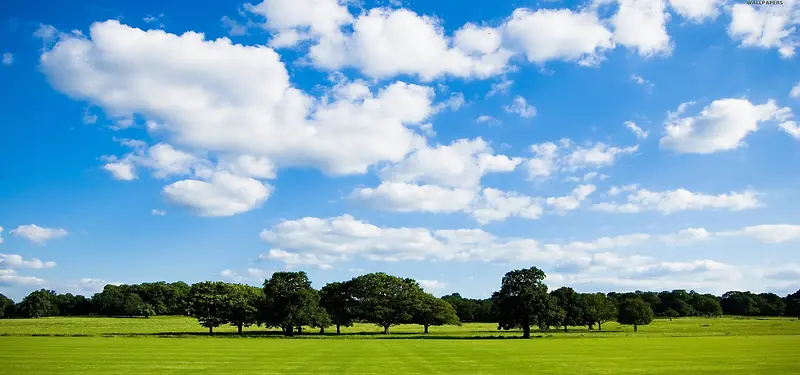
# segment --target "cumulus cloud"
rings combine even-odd
[[[683,17],[695,23],[701,23],[707,20],[713,20],[720,14],[720,10],[725,1],[726,0],[669,0],[670,5],[674,11]]]
[[[57,263],[50,261],[44,262],[36,258],[28,260],[23,259],[21,255],[13,254],[0,254],[0,267],[9,268],[30,268],[34,269],[51,268],[55,267]]]
[[[619,275],[628,272],[628,276],[642,278],[658,277],[668,274],[700,274],[728,270],[726,266],[714,261],[705,260],[682,262],[659,262],[650,257],[635,255],[622,255],[613,251],[642,248],[660,244],[673,245],[687,245],[734,233],[744,236],[748,229],[724,232],[710,232],[702,228],[691,228],[673,233],[657,235],[638,233],[563,243],[545,243],[529,238],[507,238],[497,237],[480,229],[446,229],[434,230],[418,227],[381,227],[356,219],[349,215],[327,218],[307,217],[295,220],[285,220],[272,228],[261,232],[261,238],[273,247],[268,253],[259,257],[264,260],[280,261],[289,267],[308,266],[331,268],[335,263],[362,258],[373,261],[455,261],[540,263],[563,269],[582,270],[617,269]],[[765,242],[772,236],[759,239]],[[789,236],[781,236],[785,241]]]
[[[794,86],[793,86],[790,92],[790,97],[795,98],[800,98],[800,81]]]
[[[65,237],[69,234],[65,229],[55,228],[46,228],[33,224],[28,225],[21,225],[10,231],[10,234],[24,238],[34,243],[42,245],[51,240]]]
[[[560,139],[559,144],[548,142],[531,145],[530,150],[534,156],[526,161],[529,178],[547,178],[559,171],[573,172],[582,169],[596,169],[610,166],[614,164],[618,158],[635,153],[638,149],[638,145],[626,147],[609,146],[601,142],[591,143],[576,146],[570,139]]]
[[[737,211],[756,208],[762,205],[758,199],[758,195],[752,190],[745,190],[741,192],[733,192],[714,195],[692,192],[685,189],[679,189],[660,192],[656,192],[645,189],[637,189],[635,184],[627,187],[612,189],[608,194],[613,196],[625,191],[632,191],[628,194],[626,203],[608,202],[599,203],[592,206],[593,210],[615,213],[634,213],[646,211],[655,211],[666,215],[685,210],[696,210],[717,209],[733,211]]]
[[[349,198],[364,202],[376,209],[399,212],[421,212],[444,213],[464,211],[468,209],[476,194],[475,190],[470,189],[448,188],[435,185],[420,185],[401,182],[388,182],[384,181],[377,188],[362,188],[354,190]]]
[[[385,181],[400,182],[422,182],[442,186],[467,188],[478,186],[482,177],[487,173],[498,172],[511,172],[522,162],[522,158],[510,158],[504,155],[495,155],[487,142],[480,138],[471,140],[465,139],[457,140],[448,145],[425,146],[408,155],[405,159],[397,163],[386,167],[380,171],[380,176]]]
[[[580,185],[575,188],[570,195],[561,197],[550,197],[546,199],[546,203],[554,208],[559,212],[574,210],[580,207],[581,202],[588,198],[596,189],[595,185],[588,184],[584,185]]]
[[[2,60],[1,60],[3,65],[9,66],[13,64],[14,60],[13,54],[9,52],[6,52],[2,54]]]
[[[611,23],[614,27],[613,37],[615,42],[637,51],[640,56],[647,57],[658,55],[667,55],[671,54],[673,46],[666,29],[666,23],[669,19],[669,14],[666,10],[665,0],[617,0],[619,4],[618,10],[611,19]]]
[[[509,113],[517,114],[524,119],[528,119],[534,117],[536,114],[536,110],[533,106],[528,104],[524,98],[520,96],[516,96],[513,101],[511,105],[504,106],[504,110]]]
[[[731,9],[731,22],[728,28],[728,32],[731,38],[740,42],[740,47],[755,47],[767,49],[776,48],[781,58],[790,58],[794,56],[795,48],[799,43],[795,27],[800,23],[800,1],[794,0],[784,0],[782,5],[774,6],[760,6],[741,3],[734,4]]]
[[[36,277],[19,275],[15,270],[11,269],[0,269],[0,286],[13,286],[17,285],[32,286],[40,286],[46,284],[46,280]]]
[[[178,181],[164,187],[162,192],[169,202],[186,207],[199,216],[230,216],[249,211],[260,206],[272,193],[272,186],[251,178],[241,177],[224,171],[222,172],[213,172],[208,181],[189,179]]]
[[[470,210],[473,217],[481,224],[486,224],[495,221],[503,221],[510,217],[515,216],[527,219],[538,219],[541,215],[543,211],[539,198],[527,196],[516,192],[504,191],[492,188],[486,188],[473,204]]]
[[[603,60],[603,54],[606,50],[613,49],[612,32],[606,28],[595,12],[587,11],[574,12],[568,9],[551,10],[547,9],[532,10],[523,8],[515,10],[505,24],[505,31],[508,36],[509,43],[516,45],[525,55],[529,62],[540,64],[550,61],[564,61],[577,62],[582,65],[594,65]]]
[[[4,230],[4,229],[1,225],[0,228],[0,244],[2,244],[4,240],[2,236],[2,234]]]
[[[166,211],[164,210],[156,209],[152,209],[151,212],[152,215],[159,216],[164,216],[166,215]]]
[[[781,123],[777,126],[782,130],[794,138],[798,140],[800,140],[800,128],[795,121],[788,121]]]
[[[778,108],[774,100],[770,100],[763,104],[756,105],[745,99],[722,99],[714,101],[703,109],[697,116],[680,117],[693,102],[682,103],[676,112],[669,113],[665,126],[665,134],[660,141],[661,147],[681,153],[691,153],[706,154],[736,149],[742,146],[745,138],[749,133],[757,131],[760,123],[771,120],[784,120],[791,116],[791,111],[788,107]]]
[[[626,127],[628,129],[640,140],[646,139],[648,135],[648,132],[640,128],[635,122],[631,121],[626,121],[624,124]]]
[[[448,285],[448,283],[437,280],[417,280],[417,281],[421,287],[427,291],[438,291],[444,288]]]

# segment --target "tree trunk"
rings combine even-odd
[[[294,327],[290,325],[284,327],[284,335],[289,337],[293,336],[294,332]]]
[[[638,332],[638,325],[634,324],[634,332]]]
[[[318,333],[323,334],[325,333],[325,329],[324,327],[320,327],[320,332]]]
[[[297,327],[297,332],[298,334],[302,334],[303,330],[302,332],[302,327],[303,326],[299,325]]]
[[[568,332],[568,328],[566,324],[564,326],[564,332]]]
[[[390,325],[383,325],[384,329],[383,333],[387,335],[389,334],[389,329]]]
[[[669,321],[671,322],[672,321],[672,317],[669,317]]]
[[[603,323],[599,322],[597,323],[598,325],[598,330],[602,331],[600,330],[602,330],[601,324]]]
[[[213,332],[213,327],[208,327],[209,329],[209,334],[212,334]]]
[[[243,326],[242,324],[238,324],[237,327],[239,335],[240,333],[241,335],[243,330]]]
[[[425,324],[424,327],[424,333],[427,334],[429,333],[429,325]]]
[[[530,338],[530,326],[526,324],[527,325],[523,325],[523,338]]]
[[[336,331],[337,335],[340,334],[340,326],[338,323],[336,326]]]

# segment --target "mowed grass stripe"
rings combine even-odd
[[[113,338],[91,337],[61,338],[35,337],[0,337],[0,358],[4,374],[301,374],[496,374],[506,373],[567,374],[722,374],[800,374],[800,335],[782,336],[674,337],[634,337],[574,340],[317,340],[215,340],[160,338]]]

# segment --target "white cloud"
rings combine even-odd
[[[793,57],[799,41],[796,32],[796,27],[800,22],[800,1],[792,0],[784,0],[782,5],[762,5],[758,6],[741,3],[734,4],[731,10],[731,22],[728,28],[728,32],[731,38],[740,42],[741,47],[758,47],[766,49],[776,48],[783,59]]]
[[[426,81],[445,76],[488,78],[505,72],[508,61],[512,53],[502,48],[499,30],[467,24],[457,30],[453,38],[446,36],[437,18],[417,14],[406,9],[373,8],[358,16],[352,23],[352,33],[346,34],[339,29],[329,32],[317,33],[318,42],[309,48],[309,56],[313,64],[319,67],[334,70],[349,66],[357,68],[370,77],[385,78],[402,74],[415,75]],[[341,20],[343,25],[349,21]],[[315,28],[311,25],[312,34]]]
[[[278,166],[313,166],[333,175],[365,173],[369,166],[381,161],[398,161],[423,141],[404,125],[420,123],[433,112],[431,88],[400,82],[392,83],[379,91],[360,98],[328,97],[318,100],[291,86],[286,68],[275,51],[266,47],[234,45],[226,38],[206,42],[202,34],[188,32],[179,36],[159,30],[144,31],[119,24],[116,20],[92,24],[89,38],[65,37],[41,56],[41,66],[53,87],[74,97],[84,99],[101,108],[112,118],[123,118],[135,113],[160,125],[158,131],[182,148],[236,155],[242,154],[268,158]]]
[[[725,2],[725,0],[669,0],[671,6],[679,15],[696,23],[701,23],[707,20],[714,20],[720,13],[720,9]]]
[[[62,292],[77,294],[86,296],[90,296],[103,290],[106,285],[120,285],[123,283],[117,282],[108,282],[102,279],[86,278],[82,278],[78,280],[67,282],[62,285],[59,285],[57,289]]]
[[[471,209],[471,215],[481,224],[486,224],[495,221],[503,221],[510,217],[515,216],[527,219],[538,219],[543,213],[539,198],[531,197],[514,192],[507,192],[492,188],[485,188],[482,193],[475,201]]]
[[[486,97],[490,97],[499,94],[503,95],[507,94],[510,86],[515,82],[505,77],[504,77],[499,81],[492,84],[489,92],[487,92]]]
[[[452,111],[456,111],[460,108],[466,103],[463,93],[459,92],[455,92],[450,95],[447,100],[438,104],[433,108],[438,112],[442,110],[447,109]]]
[[[576,12],[566,9],[553,10],[543,9],[532,11],[523,7],[515,10],[504,26],[509,42],[518,46],[525,54],[529,62],[540,64],[555,60],[570,61],[575,61],[582,65],[594,65],[603,60],[603,52],[614,47],[611,33],[594,12],[586,11]]]
[[[225,171],[221,172],[213,172],[207,182],[193,179],[182,180],[163,187],[163,193],[170,202],[186,207],[199,216],[230,216],[249,211],[260,206],[272,194],[272,187],[255,179],[237,176]]]
[[[638,188],[638,184],[632,184],[628,185],[618,186],[613,186],[609,189],[608,194],[610,196],[616,196],[624,192],[629,192],[636,191]]]
[[[152,215],[159,216],[165,216],[167,212],[164,210],[156,209],[152,209],[151,212]]]
[[[787,108],[778,108],[774,100],[770,100],[763,104],[755,105],[745,99],[722,99],[714,101],[703,109],[696,117],[679,117],[692,102],[681,104],[677,112],[669,113],[665,126],[666,134],[660,140],[661,147],[681,153],[691,153],[706,154],[735,149],[743,145],[743,140],[748,134],[757,130],[759,123],[774,119],[781,120],[791,116],[791,110]]]
[[[135,165],[127,161],[123,160],[121,161],[115,161],[105,164],[102,168],[110,173],[114,179],[118,180],[129,181],[139,178],[137,177]]]
[[[303,34],[302,38],[297,38],[296,42],[313,38],[325,37],[330,38],[341,37],[341,27],[352,22],[352,17],[348,11],[346,5],[336,0],[304,0],[294,1],[266,0],[257,4],[245,4],[244,9],[249,12],[265,17],[266,21],[263,25],[264,28],[273,32],[273,38],[279,38],[285,34]],[[289,47],[295,44],[286,44],[284,46]]]
[[[757,198],[757,194],[750,190],[713,195],[692,192],[684,189],[680,189],[661,192],[655,192],[644,189],[639,189],[634,191],[627,196],[627,203],[606,202],[593,205],[592,209],[600,211],[618,213],[633,213],[645,211],[656,211],[666,215],[679,211],[690,210],[720,209],[732,211],[737,211],[756,208],[762,205]],[[617,194],[624,190],[616,190]]]
[[[698,242],[706,241],[712,238],[713,234],[709,232],[704,228],[686,228],[688,229],[681,230],[674,234],[661,236],[662,241],[670,245],[686,245]]]
[[[546,203],[550,206],[554,207],[557,211],[561,212],[573,210],[579,208],[582,201],[583,201],[596,190],[596,185],[587,184],[585,185],[580,185],[575,188],[570,195],[561,197],[550,197],[546,199]]]
[[[432,212],[437,213],[458,212],[467,210],[475,196],[476,192],[470,189],[448,188],[432,185],[419,185],[400,182],[390,182],[384,181],[376,188],[366,188],[356,189],[349,198],[365,202],[374,208],[382,210],[400,212]]]
[[[721,233],[721,235],[730,235],[750,237],[765,243],[780,243],[800,239],[800,225],[780,224],[767,224],[763,225],[749,226],[738,231]]]
[[[88,108],[85,108],[82,120],[84,124],[93,124],[97,122],[98,116],[90,113]]]
[[[329,255],[323,256],[318,256],[314,254],[300,254],[288,252],[280,249],[272,249],[266,254],[259,255],[259,259],[264,261],[273,260],[283,262],[288,270],[301,266],[308,266],[317,267],[324,270],[328,270],[333,269],[331,263],[335,261],[335,258]]]
[[[42,245],[51,240],[65,237],[69,234],[65,229],[55,228],[46,228],[40,227],[34,224],[28,225],[21,225],[10,231],[10,234],[24,238],[34,243]]]
[[[795,98],[800,98],[800,81],[794,86],[793,86],[790,92],[790,97]]]
[[[2,236],[2,231],[3,233],[4,229],[1,225],[0,228],[0,244],[2,244],[4,240]]]
[[[259,284],[263,283],[265,279],[270,278],[273,272],[261,269],[255,268],[247,268],[246,274],[242,275],[230,269],[226,269],[220,272],[219,275],[222,279],[229,282],[240,283],[252,283]]]
[[[632,154],[638,150],[638,145],[622,148],[607,145],[601,142],[598,142],[593,145],[583,146],[578,146],[572,150],[570,154],[566,156],[564,161],[567,169],[574,170],[582,168],[598,168],[613,165],[618,157],[625,155]]]
[[[530,145],[530,150],[535,156],[527,161],[528,172],[529,178],[546,177],[551,176],[555,171],[559,169],[556,159],[558,155],[558,150],[559,146],[551,142],[547,142],[545,143]]]
[[[660,262],[636,267],[624,273],[630,276],[636,278],[678,277],[680,275],[693,275],[702,274],[707,277],[728,279],[730,273],[737,273],[735,267],[708,259],[688,262]]]
[[[223,16],[220,21],[224,28],[228,30],[228,34],[231,36],[241,36],[246,35],[248,30],[248,26],[241,24],[237,21],[227,16]]]
[[[516,96],[513,101],[511,105],[504,106],[504,110],[509,113],[514,113],[525,119],[533,118],[536,114],[536,110],[533,106],[528,104],[524,98],[520,96]]]
[[[440,290],[444,288],[448,285],[448,283],[437,280],[424,280],[420,279],[422,280],[417,280],[417,281],[421,287],[427,291],[436,291]]]
[[[468,188],[478,186],[482,177],[487,173],[496,172],[512,172],[523,160],[519,158],[510,158],[504,155],[494,155],[488,144],[481,137],[473,140],[463,139],[457,140],[448,145],[425,146],[412,153],[404,160],[386,167],[380,171],[381,180],[396,182],[419,182],[450,187]]]
[[[2,54],[2,64],[9,66],[13,64],[14,60],[13,54],[9,52],[6,52]]]
[[[638,75],[634,74],[631,75],[631,79],[635,82],[640,85],[645,85],[650,87],[651,88],[655,86],[655,84],[648,80]]]
[[[16,285],[35,286],[40,286],[46,284],[46,280],[36,277],[19,275],[15,270],[11,269],[0,269],[0,286],[12,286]]]
[[[218,164],[218,168],[229,171],[239,176],[261,179],[274,179],[276,176],[276,166],[270,159],[263,157],[258,157],[250,155],[240,155],[229,158],[223,157]]]
[[[0,253],[0,267],[11,268],[30,268],[34,269],[51,268],[55,267],[56,263],[51,261],[43,262],[37,258],[33,258],[29,260],[24,260],[21,255],[13,254],[4,254]]]
[[[635,122],[631,121],[627,121],[624,123],[626,127],[627,128],[640,140],[646,139],[648,135],[648,132],[640,128]]]
[[[658,55],[669,55],[673,47],[666,29],[666,23],[669,19],[669,13],[666,12],[664,0],[618,0],[619,6],[616,14],[611,18],[611,22],[614,27],[614,41],[627,47],[636,49],[640,56],[647,57]]]
[[[493,117],[488,115],[481,115],[475,119],[476,123],[486,123],[490,125],[497,125],[501,122],[500,121]]]
[[[798,140],[800,140],[800,128],[795,121],[788,121],[781,123],[777,126],[785,132],[790,135],[794,138]]]

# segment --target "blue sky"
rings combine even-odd
[[[0,115],[0,292],[17,299],[40,287],[91,295],[107,283],[214,279],[259,284],[272,272],[284,269],[306,270],[316,286],[377,270],[417,279],[431,293],[485,297],[498,288],[502,274],[511,269],[536,265],[547,272],[549,286],[570,285],[581,291],[692,289],[716,293],[734,289],[787,293],[800,287],[798,192],[800,80],[797,58],[800,2],[792,0],[779,5],[751,5],[739,0],[658,0],[532,1],[342,2],[335,0],[269,0],[262,2],[142,2],[3,3],[0,7],[0,73],[3,108]]]

